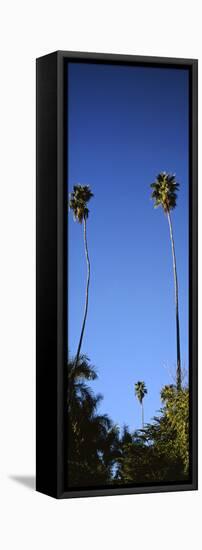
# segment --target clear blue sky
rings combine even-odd
[[[100,410],[109,414],[113,421],[122,426],[125,422],[132,430],[139,428],[141,423],[140,407],[134,395],[134,382],[144,379],[149,393],[145,398],[145,422],[150,421],[160,406],[159,393],[162,385],[172,383],[168,370],[174,373],[176,366],[176,344],[174,291],[171,250],[168,222],[161,209],[154,210],[150,195],[150,185],[161,170],[175,173],[181,185],[177,207],[172,216],[178,267],[182,365],[188,370],[188,139],[188,70],[69,63],[68,82],[68,144],[68,184],[70,192],[75,183],[89,184],[95,196],[89,203],[90,213],[87,227],[89,251],[92,272],[87,323],[82,350],[96,367],[99,377],[92,385],[95,392],[101,392],[104,397]],[[68,215],[69,225],[69,347],[71,355],[75,354],[80,334],[84,305],[86,277],[86,268],[83,241],[83,227],[74,222],[71,211]]]

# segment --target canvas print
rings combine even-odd
[[[67,346],[67,412],[66,487],[71,489],[157,485],[189,481],[190,462],[189,443],[190,436],[189,427],[190,404],[189,399],[189,118],[189,70],[183,67],[156,66],[87,62],[69,62],[67,68],[67,142],[68,172],[67,176],[68,200],[68,250],[67,313],[68,323]]]

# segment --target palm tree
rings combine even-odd
[[[68,363],[68,383],[67,394],[68,406],[69,414],[79,416],[85,402],[85,407],[91,411],[95,406],[93,393],[91,389],[86,383],[86,381],[92,381],[98,378],[94,366],[89,364],[89,358],[85,355],[81,355],[76,363],[74,359],[70,359]]]
[[[88,309],[89,292],[90,278],[90,263],[88,251],[87,238],[86,222],[89,214],[89,210],[86,205],[93,196],[93,194],[89,186],[74,185],[73,191],[70,195],[69,206],[73,211],[75,221],[78,221],[79,223],[83,223],[84,229],[84,245],[86,258],[87,268],[87,273],[86,294],[85,303],[84,314],[81,332],[80,338],[76,355],[75,364],[77,365],[81,349],[82,343],[85,327]]]
[[[176,325],[177,356],[177,372],[176,381],[177,389],[180,390],[182,381],[181,366],[180,341],[179,311],[178,298],[178,282],[177,273],[176,258],[175,249],[171,216],[170,212],[176,207],[177,193],[179,188],[179,184],[176,180],[175,175],[169,174],[165,172],[160,172],[156,178],[155,182],[151,184],[152,192],[152,199],[154,199],[154,207],[162,206],[164,212],[167,216],[169,226],[171,243],[173,263],[174,282],[175,292]]]
[[[76,365],[74,357],[68,361],[68,377],[67,392],[68,414],[68,482],[70,486],[80,486],[101,484],[109,482],[113,476],[113,470],[119,451],[119,438],[118,429],[112,422],[108,415],[98,413],[98,408],[102,399],[100,394],[95,395],[91,388],[88,385],[88,381],[96,380],[97,376],[95,369],[89,362],[88,356],[80,355]]]
[[[140,403],[142,407],[142,428],[144,428],[144,415],[143,400],[145,396],[148,392],[145,383],[142,381],[138,381],[135,385],[135,394]]]

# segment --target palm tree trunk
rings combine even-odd
[[[168,210],[167,214],[170,232],[171,244],[172,249],[173,267],[174,278],[175,294],[176,319],[176,328],[177,350],[177,374],[176,379],[177,389],[180,390],[181,388],[181,365],[180,344],[180,337],[179,316],[178,295],[178,283],[177,274],[176,259],[174,241],[173,235],[172,224],[170,214]]]
[[[144,427],[144,413],[143,400],[142,403],[142,430]]]
[[[80,353],[80,352],[82,344],[85,327],[88,309],[89,292],[90,276],[90,262],[89,258],[87,242],[86,221],[86,217],[84,217],[84,222],[83,220],[84,228],[84,243],[86,259],[87,267],[87,274],[86,293],[85,304],[83,321],[82,326],[82,328],[79,342],[75,361],[75,365],[76,367],[79,359]]]

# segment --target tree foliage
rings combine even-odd
[[[138,399],[141,405],[144,398],[144,397],[147,393],[147,389],[144,381],[138,381],[135,385],[135,394]]]
[[[82,487],[121,484],[134,484],[183,481],[187,481],[189,474],[189,393],[188,388],[183,388],[178,392],[175,385],[165,386],[161,392],[162,407],[152,423],[148,424],[141,430],[130,432],[127,426],[124,426],[121,435],[118,428],[107,415],[99,413],[99,405],[102,399],[101,395],[95,395],[89,385],[97,376],[95,369],[90,363],[88,358],[82,355],[76,366],[73,359],[68,364],[68,487]]]
[[[151,197],[154,199],[154,207],[156,208],[162,206],[165,213],[166,213],[175,208],[177,199],[177,193],[179,188],[179,184],[176,180],[175,175],[169,174],[162,172],[157,175],[155,182],[151,183],[151,188],[153,189]]]
[[[183,467],[185,472],[188,473],[189,467],[189,392],[187,388],[182,389],[177,391],[176,387],[173,385],[164,387],[161,393],[161,398],[164,404],[164,414],[165,414],[169,430],[174,432],[175,436],[174,441],[174,448],[176,455],[180,456],[183,462]]]
[[[165,386],[162,390],[161,395],[163,406],[160,412],[159,416],[154,417],[153,423],[149,424],[142,430],[134,432],[131,440],[126,440],[125,435],[122,441],[121,457],[118,460],[118,467],[116,476],[117,480],[122,483],[171,482],[180,481],[188,479],[189,471],[189,393],[187,388],[177,391],[176,386]]]
[[[112,472],[114,463],[119,451],[118,446],[119,441],[117,428],[106,414],[103,415],[98,413],[99,404],[103,397],[99,394],[95,396],[90,387],[88,386],[87,381],[95,380],[97,376],[94,367],[89,363],[89,359],[84,355],[79,357],[79,359],[76,366],[74,360],[68,362],[68,486],[79,486],[100,485],[108,483],[112,476]]]
[[[79,185],[74,185],[72,193],[70,193],[69,206],[73,211],[75,222],[76,220],[81,224],[84,218],[88,218],[89,212],[89,208],[88,210],[87,204],[92,197],[94,196],[89,186],[88,185],[84,185],[84,186],[77,184]]]

